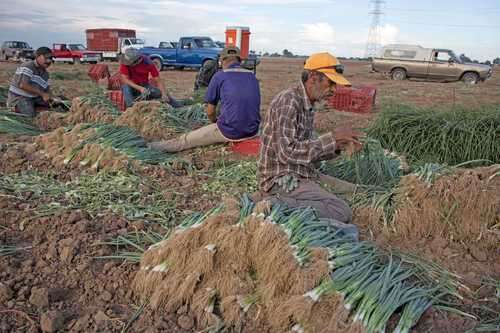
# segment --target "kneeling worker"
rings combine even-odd
[[[149,57],[140,54],[138,50],[134,48],[129,48],[120,56],[120,66],[119,71],[121,75],[122,90],[125,102],[127,108],[133,105],[135,99],[139,98],[145,100],[161,99],[174,107],[178,107],[182,104],[168,94],[160,77],[159,72]]]
[[[177,152],[192,148],[219,143],[244,140],[257,135],[260,123],[260,95],[259,84],[253,72],[245,69],[241,68],[240,50],[236,47],[227,47],[222,52],[220,57],[223,69],[215,74],[209,84],[205,98],[207,105],[207,116],[213,123],[183,135],[175,139],[150,143],[151,148],[169,152]],[[220,114],[217,118],[216,105],[221,102]]]
[[[279,93],[271,102],[263,127],[261,137],[262,143],[257,175],[261,195],[273,202],[280,202],[292,207],[311,207],[316,210],[318,217],[329,219],[330,223],[357,238],[357,229],[351,223],[352,212],[347,203],[333,194],[323,189],[319,183],[324,182],[334,185],[334,190],[341,190],[343,186],[351,189],[354,185],[317,173],[315,162],[330,159],[338,155],[340,151],[351,147],[356,150],[362,149],[359,138],[363,134],[350,130],[338,130],[321,135],[317,139],[313,135],[313,104],[319,102],[336,90],[337,86],[351,85],[343,76],[343,67],[330,53],[318,53],[310,56],[306,61],[300,82],[293,87]]]
[[[53,56],[51,50],[47,47],[41,47],[36,50],[34,60],[24,63],[17,68],[9,88],[7,103],[8,108],[15,108],[16,111],[22,114],[33,117],[36,115],[36,107],[48,107],[52,97],[49,81],[49,74],[47,69],[53,62]]]

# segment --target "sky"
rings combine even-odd
[[[137,30],[137,37],[146,39],[146,45],[155,45],[162,41],[172,41],[186,35],[201,35],[224,41],[225,26],[249,26],[251,32],[250,49],[260,52],[282,52],[285,48],[296,54],[306,55],[321,51],[328,51],[338,56],[351,57],[365,56],[366,44],[372,19],[369,13],[373,7],[370,0],[220,0],[216,1],[198,0],[121,0],[47,1],[19,0],[13,1],[1,0],[0,5],[0,40],[23,40],[35,47],[63,42],[85,44],[85,28],[129,28]],[[448,48],[480,61],[491,60],[500,56],[500,0],[411,0],[387,0],[383,5],[380,34],[382,44],[395,43],[418,44],[424,47]]]

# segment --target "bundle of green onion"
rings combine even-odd
[[[0,112],[0,133],[7,134],[21,135],[36,136],[41,134],[44,132],[32,124],[32,118],[28,117],[21,114],[10,112]]]
[[[380,141],[383,147],[406,155],[413,162],[423,163],[427,162],[453,165],[468,161],[484,159],[496,163],[500,163],[500,146],[498,142],[500,135],[500,107],[492,105],[473,109],[460,106],[449,110],[442,110],[431,108],[422,108],[411,106],[394,104],[385,106],[368,130],[370,136]]]
[[[178,108],[174,108],[169,105],[163,105],[160,110],[164,116],[167,127],[173,128],[177,132],[186,132],[205,125],[209,123],[203,104],[199,104],[194,104],[185,106]]]
[[[401,163],[397,158],[386,153],[378,141],[373,139],[369,139],[364,142],[362,150],[349,157],[344,155],[332,162],[323,162],[319,170],[326,174],[352,183],[364,185],[374,185],[388,187],[398,182],[403,173]]]
[[[100,88],[95,88],[91,90],[85,95],[79,98],[84,103],[99,110],[103,110],[112,115],[117,116],[121,115],[121,112],[117,109],[116,105],[112,103],[110,99],[107,96],[104,90]]]
[[[426,262],[413,256],[394,252],[383,251],[370,242],[357,242],[324,219],[318,219],[313,209],[290,209],[285,206],[274,205],[268,214],[263,213],[265,222],[275,224],[282,228],[288,237],[289,243],[300,265],[308,265],[311,247],[319,247],[327,249],[329,254],[330,278],[321,282],[317,287],[303,295],[317,302],[324,295],[334,293],[343,295],[346,309],[351,313],[354,321],[361,322],[367,332],[385,332],[390,319],[399,313],[399,320],[395,322],[395,333],[408,333],[426,310],[433,306],[459,313],[461,312],[449,305],[448,299],[454,297],[462,298],[457,290],[466,287],[458,282],[458,277],[431,263]],[[201,225],[207,217],[220,211],[222,207],[218,206],[205,214],[195,214],[184,220],[173,232],[178,232]],[[242,197],[240,207],[240,224],[250,214],[255,204],[247,197]],[[152,244],[150,248],[158,245]]]
[[[121,173],[101,172],[95,175],[83,175],[68,182],[60,182],[52,175],[48,175],[31,172],[7,175],[0,178],[0,194],[8,195],[22,200],[25,193],[30,193],[30,200],[42,200],[48,202],[37,205],[31,215],[49,215],[61,210],[81,209],[93,214],[109,211],[131,220],[169,224],[175,215],[175,201],[165,199],[162,188],[152,179],[141,177],[128,173]]]
[[[0,86],[0,107],[6,105],[8,93],[9,88],[7,87]]]
[[[90,124],[82,128],[84,129],[92,128],[95,132],[90,137],[83,141],[71,151],[69,155],[64,162],[69,163],[85,145],[94,143],[102,145],[106,147],[110,147],[119,152],[133,159],[141,161],[148,164],[157,164],[167,162],[172,159],[172,155],[147,148],[147,143],[143,138],[137,135],[135,131],[127,127],[121,127],[111,124]]]

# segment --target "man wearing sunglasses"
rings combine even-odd
[[[127,108],[133,105],[136,100],[146,100],[161,99],[174,107],[182,106],[182,103],[176,100],[169,95],[160,77],[159,72],[149,57],[140,54],[138,50],[134,48],[129,48],[120,56],[120,66],[119,70],[121,75],[122,89],[125,102]]]
[[[317,136],[313,135],[314,103],[319,102],[335,91],[337,85],[348,86],[349,82],[343,75],[344,68],[335,57],[328,53],[318,53],[312,55],[306,60],[301,80],[296,86],[281,92],[272,100],[263,124],[261,138],[262,143],[258,165],[258,183],[261,196],[275,202],[280,202],[292,207],[311,207],[316,209],[318,217],[330,219],[332,225],[357,238],[357,228],[350,223],[352,214],[350,207],[341,199],[320,187],[319,182],[326,182],[334,187],[334,191],[349,192],[355,189],[354,185],[349,183],[319,174],[314,164],[319,161],[333,158],[346,148],[358,150],[362,147],[358,139],[362,134],[349,130],[338,130]]]
[[[7,102],[7,106],[14,109],[17,112],[33,117],[36,115],[36,108],[39,107],[47,108],[52,97],[49,82],[49,74],[46,69],[53,63],[53,56],[51,50],[47,47],[41,47],[36,50],[34,60],[27,62],[18,67],[12,80],[9,89]]]

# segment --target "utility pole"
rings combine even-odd
[[[365,57],[370,57],[372,58],[376,56],[381,46],[381,18],[384,13],[382,10],[382,6],[385,2],[385,0],[370,0],[373,5],[373,10],[368,13],[372,16],[372,21],[369,32],[366,46]]]

